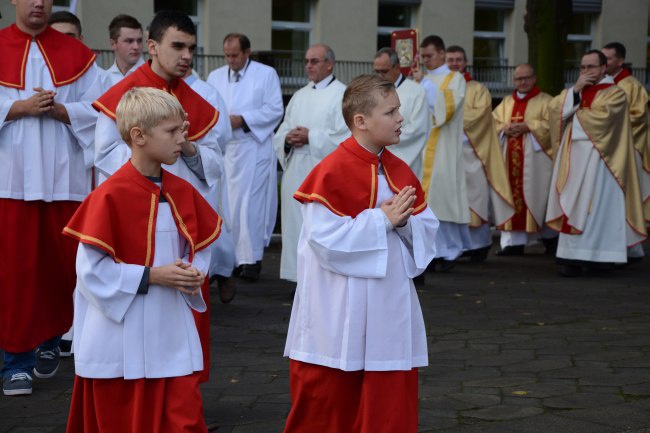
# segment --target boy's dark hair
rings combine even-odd
[[[599,60],[599,66],[602,66],[607,64],[607,59],[605,55],[599,50],[591,49],[593,50],[588,50],[583,56],[583,57],[588,55],[595,54],[598,56]]]
[[[440,37],[436,35],[431,35],[426,37],[421,41],[420,48],[424,48],[430,45],[433,45],[437,51],[445,51],[445,46],[444,42],[441,37]]]
[[[240,48],[241,51],[244,52],[251,47],[250,41],[248,37],[246,35],[238,33],[228,33],[224,38],[223,43],[225,44],[226,41],[233,40],[238,40]]]
[[[345,90],[342,102],[342,106],[343,116],[346,124],[351,130],[354,123],[352,118],[357,114],[369,115],[378,102],[376,92],[378,92],[384,97],[392,91],[395,91],[394,83],[379,77],[380,76],[367,74],[358,76],[352,80]]]
[[[81,23],[78,17],[72,13],[68,11],[58,11],[51,14],[50,19],[49,17],[48,26],[57,23],[66,23],[71,24],[75,26],[80,36],[82,34],[82,30]]]
[[[625,46],[621,43],[617,42],[612,42],[607,44],[602,48],[607,49],[613,49],[615,52],[615,56],[620,59],[625,59],[626,57],[626,50]]]
[[[139,30],[142,30],[142,26],[140,22],[135,18],[129,15],[124,14],[120,14],[115,17],[111,21],[108,28],[109,32],[109,38],[113,40],[117,40],[120,34],[121,28],[127,28]]]
[[[462,53],[464,58],[464,61],[467,62],[467,56],[465,50],[461,46],[457,45],[451,45],[453,46],[449,46],[446,50],[447,53]]]
[[[186,14],[176,11],[159,11],[154,17],[149,27],[149,38],[159,43],[161,42],[164,35],[168,28],[173,27],[179,31],[196,37],[196,28],[193,22]]]

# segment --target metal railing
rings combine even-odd
[[[308,83],[304,70],[303,60],[298,58],[290,58],[275,56],[273,52],[254,52],[251,57],[275,68],[280,78],[283,94],[289,96]],[[511,93],[513,89],[514,66],[484,66],[474,68],[470,66],[469,71],[473,78],[486,86],[494,98],[501,98]],[[362,74],[372,73],[373,69],[372,62],[342,61],[336,61],[335,74],[340,81],[347,84],[355,77]],[[217,55],[195,54],[194,59],[194,69],[201,77],[205,80],[211,71],[226,64],[224,55]],[[98,65],[105,69],[111,66],[114,60],[113,52],[109,50],[96,50]],[[646,68],[632,68],[633,75],[650,90],[650,74]],[[578,68],[565,71],[565,84],[568,88],[575,82],[579,74]]]

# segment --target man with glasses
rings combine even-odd
[[[499,142],[494,125],[492,114],[492,99],[488,89],[470,76],[466,70],[467,62],[465,50],[459,46],[449,46],[446,52],[446,63],[450,69],[463,74],[466,82],[466,90],[464,106],[463,137],[463,156],[471,220],[469,224],[469,236],[463,243],[464,250],[463,255],[470,257],[472,261],[479,262],[485,260],[493,242],[490,226],[494,224],[502,224],[509,220],[514,213],[514,205]]]
[[[510,220],[498,227],[501,231],[501,249],[496,255],[504,256],[523,255],[525,246],[537,242],[541,235],[545,243],[549,254],[554,254],[556,233],[543,228],[553,163],[553,153],[549,128],[548,111],[548,104],[552,98],[537,87],[534,69],[528,64],[522,64],[515,67],[514,80],[515,89],[511,95],[506,96],[493,112],[496,128],[502,144],[509,182],[515,207],[515,214]]]
[[[297,252],[298,240],[302,224],[301,204],[293,199],[293,195],[313,167],[338,146],[350,133],[343,119],[341,105],[346,86],[333,76],[335,57],[333,50],[329,46],[322,44],[315,44],[307,50],[304,61],[306,74],[309,80],[308,84],[295,93],[288,104],[284,120],[273,139],[273,146],[284,172],[282,178],[281,195],[282,251],[281,259],[280,278],[295,282],[297,278]]]
[[[277,203],[276,161],[272,146],[273,131],[282,118],[283,106],[279,77],[273,68],[250,59],[250,41],[246,35],[231,32],[224,39],[223,44],[227,65],[210,72],[207,82],[216,88],[225,100],[230,117],[232,137],[225,147],[225,165],[230,213],[231,228],[235,244],[236,262],[239,268],[239,277],[255,281],[259,278],[264,248],[269,243],[276,219]]]
[[[607,60],[604,54],[597,50],[590,50],[582,57],[579,77],[574,86],[565,90],[549,104],[551,128],[563,129],[563,136],[555,159],[546,217],[547,225],[560,232],[556,255],[561,275],[571,277],[580,276],[585,269],[601,271],[612,268],[614,263],[627,263],[627,248],[643,241],[647,236],[642,210],[641,199],[635,162],[627,99],[624,91],[615,84],[611,76],[606,75]]]
[[[431,117],[428,112],[426,93],[423,88],[414,81],[405,77],[401,72],[398,55],[393,49],[386,47],[380,49],[375,55],[373,66],[375,74],[395,84],[401,105],[400,112],[404,118],[399,143],[389,147],[390,151],[407,163],[418,178],[422,180],[423,170],[423,160],[422,153],[431,129]]]

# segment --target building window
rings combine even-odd
[[[565,47],[565,67],[568,69],[573,69],[579,66],[583,54],[592,48],[593,35],[593,14],[579,13],[574,12],[570,19],[566,46]]]
[[[393,31],[413,28],[413,18],[415,11],[415,5],[383,2],[380,1],[378,9],[378,24],[377,49],[391,46],[391,34]]]
[[[197,55],[203,52],[202,48],[201,34],[199,30],[200,25],[199,14],[200,16],[199,0],[154,0],[154,14],[164,10],[171,10],[181,12],[189,16],[196,28],[197,42]]]
[[[291,0],[273,0],[272,7],[272,26],[271,43],[272,49],[278,53],[282,57],[302,59],[310,44],[310,37],[312,28],[311,19],[312,13],[310,0],[303,0],[299,1]]]
[[[75,10],[77,1],[73,1],[74,5],[71,5],[71,1],[69,0],[53,0],[52,12],[63,11],[69,11],[73,13],[76,11],[72,10],[71,6],[75,6]]]
[[[506,26],[506,15],[508,12],[504,10],[497,10],[475,9],[475,24],[473,54],[473,67],[500,66],[507,66],[507,61],[505,54]]]

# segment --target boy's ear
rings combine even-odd
[[[144,134],[143,130],[139,127],[134,127],[130,129],[129,133],[132,147],[133,146],[140,146],[144,144]]]
[[[360,113],[358,113],[353,116],[353,124],[356,129],[363,130],[365,131],[367,128],[366,120],[364,115]]]

